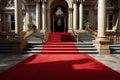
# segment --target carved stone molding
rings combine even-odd
[[[79,0],[73,0],[73,3],[78,3]]]
[[[71,13],[73,12],[73,8],[69,8],[68,10],[70,14]]]

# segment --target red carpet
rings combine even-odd
[[[63,32],[51,32],[50,34],[49,32],[48,41],[49,42],[72,42],[72,38],[70,34],[71,33]]]
[[[40,54],[34,55],[19,63],[13,67],[0,74],[0,80],[120,80],[120,74],[107,67],[98,61],[94,59],[86,54],[79,54],[79,51],[78,54],[69,54],[65,52],[64,53],[64,54],[57,53],[51,54],[45,54],[43,50],[42,54]],[[71,46],[72,42],[70,43],[65,43]],[[59,40],[54,40],[60,44]],[[62,40],[65,45],[64,39],[62,39]],[[49,39],[48,42],[44,45],[47,45],[47,43],[49,43]],[[56,43],[52,43],[52,44],[57,45]],[[52,38],[51,41],[53,41]]]
[[[45,43],[43,48],[41,52],[43,52],[40,54],[79,54],[78,50],[75,45],[72,41],[72,37],[71,37],[70,33],[62,32],[53,32],[49,34],[47,42]]]

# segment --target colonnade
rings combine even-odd
[[[75,0],[73,1],[73,29],[77,30],[77,28],[79,28],[79,30],[82,30],[83,29],[83,3],[84,3],[84,0]],[[78,7],[78,3],[79,3],[79,7]],[[80,11],[78,12],[78,11]],[[80,13],[78,14],[78,13]],[[79,22],[78,21],[79,21]],[[78,24],[79,23],[79,24]]]
[[[81,30],[83,29],[83,8],[84,0],[74,0],[73,3],[73,8],[69,8],[68,11],[68,23],[69,29],[73,27],[74,30],[75,28],[75,31],[78,27],[80,31]],[[46,29],[44,28],[47,27],[47,21],[46,21],[47,19],[46,0],[37,0],[36,3],[36,25],[38,29],[40,29],[42,25],[42,30]],[[98,36],[100,37],[104,37],[105,35],[105,24],[106,12],[105,8],[106,0],[98,0],[98,6],[99,4],[98,9]],[[20,0],[15,0],[15,30],[17,34],[19,30],[19,32],[22,31],[20,28],[17,27],[22,26],[22,1]],[[30,11],[29,6],[25,9],[27,10],[26,13],[26,21],[25,19],[26,23],[27,23],[31,22],[30,13]],[[77,3],[79,2],[79,9]],[[79,15],[78,13],[79,10]]]
[[[98,47],[96,47],[100,52],[101,50],[103,54],[105,51],[109,52],[108,50],[109,46],[108,48],[108,42],[110,42],[106,40],[105,33],[105,26],[106,10],[106,0],[98,0],[98,34],[96,40],[94,42],[95,44],[93,45],[97,46],[98,44]],[[83,28],[83,4],[84,0],[74,0],[73,3],[73,8],[69,8],[68,20],[69,29],[72,28],[76,30],[78,27],[79,26],[79,30],[82,30]],[[39,30],[41,25],[42,25],[42,30],[46,29],[44,28],[47,27],[47,22],[46,5],[47,7],[46,2],[46,0],[40,0],[36,1],[36,25]],[[15,32],[19,34],[23,33],[22,32],[22,17],[21,19],[22,13],[22,5],[21,1],[23,0],[15,0]],[[28,21],[28,23],[30,18],[27,17],[30,17],[29,8],[27,11],[29,12],[27,13],[26,14]],[[101,44],[102,46],[106,46],[104,48],[104,50],[100,48]],[[77,3],[79,3],[79,9],[77,4]],[[79,15],[78,13],[79,10]],[[105,44],[107,45],[102,45]],[[73,12],[73,16],[72,14]],[[40,4],[41,3],[43,4]],[[78,24],[79,22],[79,25]]]
[[[41,30],[41,26],[42,26],[42,30],[44,30],[47,25],[46,19],[47,19],[46,15],[47,17],[46,10],[46,0],[36,0],[36,26],[38,30]],[[27,8],[28,6],[26,14],[26,24],[29,24],[31,21],[31,17],[30,13],[31,15],[29,6],[28,4]],[[26,26],[25,25],[25,27],[26,27]],[[25,28],[25,30],[26,30],[26,29]]]

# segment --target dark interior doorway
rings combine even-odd
[[[65,24],[64,17],[53,17],[55,18],[54,23],[54,32],[65,32],[66,31],[65,28]]]
[[[55,0],[51,6],[51,31],[54,32],[67,32],[68,30],[68,5],[66,1],[64,0]]]

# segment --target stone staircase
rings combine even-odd
[[[0,43],[0,54],[7,54],[12,53],[12,44],[11,43],[7,43],[3,42],[5,43]]]
[[[28,43],[26,47],[23,52],[23,54],[35,54],[40,53],[40,52],[43,47],[43,43],[41,42],[28,42]]]
[[[75,42],[77,49],[78,49],[80,53],[93,54],[98,54],[98,52],[96,48],[94,46],[92,42],[77,42],[76,44]]]
[[[89,54],[98,54],[98,52],[95,48],[92,42],[92,40],[91,36],[90,36],[85,32],[81,32],[77,34],[79,34],[79,42],[74,42],[75,45],[76,46],[80,53],[86,54],[84,53]],[[42,49],[43,49],[43,46],[42,41],[41,43],[39,36],[38,38],[39,33],[35,33],[29,37],[28,40],[28,44],[26,48],[24,49],[23,53],[33,54],[40,53]],[[56,51],[61,53],[61,52],[65,53],[63,52],[65,51],[69,53],[73,52],[74,53],[77,51],[72,49],[72,48],[74,45],[72,44],[73,45],[69,44],[64,45],[66,44],[62,45],[64,44],[57,44],[59,43],[56,44],[52,45],[54,44],[45,45],[43,45],[47,47],[45,51],[44,49],[42,52],[44,51],[44,53],[48,53],[49,50],[49,53],[53,53],[52,49],[53,50],[54,48],[54,53],[56,53]],[[64,48],[64,51],[61,51],[63,50]]]
[[[29,42],[27,46],[24,50],[23,53],[34,54],[40,53],[42,49],[43,51],[41,52],[47,53],[65,53],[63,52],[70,53],[77,53],[79,52],[75,49],[71,47],[74,47],[73,43],[72,45],[70,44],[63,44],[65,45],[61,44],[52,44],[44,45],[46,47],[44,50],[43,48],[43,44],[39,42],[30,42],[30,44]],[[94,47],[92,43],[93,42],[75,42],[75,44],[77,48],[81,54],[86,54],[84,53],[89,54],[97,54],[98,52]],[[62,51],[63,50],[65,51]]]
[[[120,43],[114,43],[110,44],[111,55],[112,54],[120,54]]]

